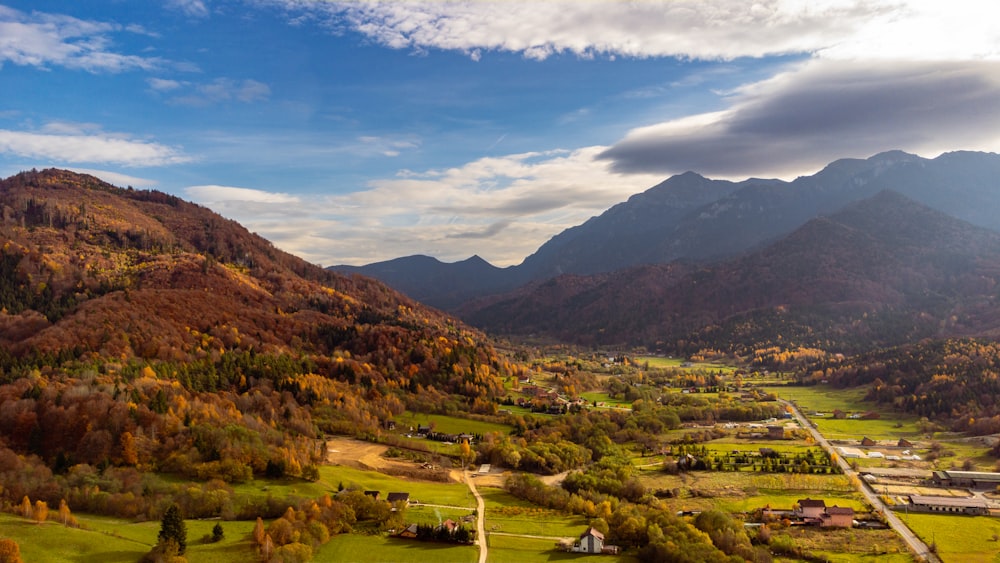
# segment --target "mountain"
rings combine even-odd
[[[647,265],[592,277],[564,276],[525,288],[512,294],[471,304],[461,312],[469,322],[496,332],[543,335],[588,344],[625,344],[678,349],[775,342],[840,349],[862,349],[931,337],[996,334],[1000,327],[997,293],[1000,281],[1000,233],[958,220],[892,191],[883,191],[827,217],[816,218],[765,248],[720,263]]]
[[[707,179],[692,172],[678,175],[549,240],[518,266],[474,276],[455,278],[445,287],[433,281],[447,278],[446,265],[437,265],[437,270],[424,268],[408,269],[397,263],[390,276],[383,273],[384,263],[354,269],[382,280],[415,299],[453,311],[459,297],[480,297],[565,273],[582,274],[606,273],[642,264],[662,264],[674,261],[707,262],[726,259],[764,246],[788,234],[816,217],[832,214],[846,206],[888,189],[973,224],[1000,231],[1000,215],[991,211],[1000,208],[1000,155],[989,153],[955,152],[928,159],[894,150],[865,159],[840,159],[815,174],[790,181],[750,179],[737,183]]]
[[[454,263],[444,263],[432,257],[417,255],[361,266],[336,266],[330,270],[347,274],[353,273],[377,279],[409,295],[432,296],[425,304],[446,310],[451,309],[485,292],[491,293],[508,291],[519,285],[509,276],[505,275],[506,270],[493,266],[478,256]]]

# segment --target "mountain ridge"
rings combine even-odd
[[[641,264],[660,264],[678,260],[710,263],[764,247],[816,217],[828,214],[889,188],[932,207],[978,225],[1000,231],[1000,218],[990,211],[1000,207],[1000,195],[995,178],[1000,178],[1000,154],[962,151],[945,153],[932,160],[896,150],[880,153],[866,159],[850,158],[835,160],[815,174],[788,181],[753,178],[739,182],[711,180],[692,172],[677,175],[612,207],[600,215],[555,235],[519,265],[450,280],[446,293],[433,280],[447,278],[442,265],[437,272],[396,270],[390,278],[380,272],[385,262],[359,267],[331,267],[335,270],[365,273],[382,280],[417,300],[447,310],[459,310],[459,296],[475,299],[566,273],[585,274],[608,272]]]

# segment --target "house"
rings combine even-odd
[[[429,425],[418,425],[416,434],[420,435],[425,436],[431,432],[431,429]]]
[[[794,510],[794,515],[803,519],[820,519],[826,508],[825,501],[821,499],[813,499],[808,498],[804,499],[800,499],[797,503],[799,507]]]
[[[398,502],[401,502],[407,505],[409,504],[409,493],[405,492],[391,492],[387,494],[386,501],[391,504],[394,504]]]
[[[396,422],[393,420],[387,420],[383,421],[383,428],[386,430],[395,430],[396,426]]]
[[[783,426],[767,426],[768,434],[768,439],[784,439],[784,430],[785,430]]]
[[[400,538],[413,539],[417,537],[417,524],[411,524],[402,530],[398,535]]]
[[[860,445],[866,447],[871,447],[876,445],[875,441],[867,437],[865,437],[861,440]]]
[[[449,534],[454,534],[455,530],[459,527],[459,524],[454,521],[450,519],[448,519],[441,523],[440,528],[447,530]]]
[[[380,492],[376,490],[365,490],[364,494],[371,497],[375,500],[379,500]]]
[[[590,526],[580,537],[574,545],[562,544],[563,549],[571,552],[593,554],[617,554],[619,551],[619,547],[614,545],[606,545],[604,542],[604,534]]]
[[[900,438],[897,444],[897,447],[906,448],[910,448],[914,446],[915,445],[911,442],[903,438]]]
[[[457,443],[467,443],[471,445],[474,439],[474,435],[465,433],[458,435]]]
[[[847,507],[830,506],[826,508],[825,512],[821,515],[820,522],[820,527],[827,527],[850,528],[853,526],[854,516],[854,509]]]

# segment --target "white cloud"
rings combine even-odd
[[[296,204],[301,203],[300,197],[284,193],[275,193],[254,189],[237,187],[213,185],[200,185],[185,188],[185,193],[193,199],[206,205],[217,204],[225,204],[229,202],[278,204]]]
[[[196,18],[207,18],[210,14],[209,10],[206,4],[203,0],[168,0],[167,7],[180,12],[189,17]]]
[[[176,104],[192,106],[204,106],[233,101],[244,103],[251,103],[267,100],[272,92],[267,84],[251,79],[238,80],[222,77],[207,83],[198,83],[152,78],[148,82],[152,91],[159,93],[170,93],[175,94],[167,100]]]
[[[137,69],[150,70],[163,65],[162,59],[122,54],[113,51],[109,35],[124,29],[118,24],[82,20],[70,16],[37,12],[28,14],[4,7],[0,11],[0,63],[9,62],[18,65],[45,68],[52,65],[94,72],[120,72]]]
[[[477,254],[498,265],[517,264],[548,238],[601,212],[613,204],[662,180],[661,176],[645,175],[622,176],[612,172],[608,163],[594,159],[605,147],[589,147],[577,150],[519,154],[478,160],[456,168],[405,173],[396,178],[372,182],[369,190],[315,199],[238,188],[194,187],[186,189],[188,196],[246,225],[284,249],[317,263],[367,263],[413,254],[429,254],[445,260],[458,260]]]
[[[586,58],[595,56],[672,57],[713,60],[797,53],[817,53],[826,58],[905,58],[909,59],[990,58],[998,57],[1000,4],[975,0],[942,1],[936,0],[765,0],[738,3],[731,0],[646,0],[641,2],[564,0],[492,2],[329,2],[293,0],[270,0],[292,11],[327,16],[332,27],[352,29],[389,48],[418,50],[437,49],[461,51],[478,61],[485,51],[513,51],[538,60],[563,52]]]
[[[0,154],[8,154],[31,158],[46,159],[58,163],[88,163],[115,164],[125,166],[158,166],[188,162],[192,159],[184,155],[180,149],[145,140],[134,139],[127,135],[99,131],[96,126],[88,124],[54,123],[37,132],[17,131],[0,129]]]
[[[840,61],[813,59],[768,79],[742,87],[731,96],[729,107],[723,111],[691,116],[634,129],[601,156],[613,162],[615,169],[622,173],[643,172],[675,173],[691,169],[703,174],[741,179],[751,175],[793,176],[814,170],[837,157],[863,157],[894,148],[930,156],[956,149],[1000,151],[1000,62],[984,61],[960,62]]]
[[[179,89],[184,86],[185,83],[176,80],[155,78],[150,78],[146,80],[152,90],[158,92],[167,92]]]

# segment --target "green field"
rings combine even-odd
[[[492,487],[482,487],[480,493],[484,499],[486,506],[485,524],[488,531],[498,531],[507,533],[559,537],[577,537],[587,529],[587,519],[581,516],[577,516],[539,507],[511,495],[504,490]]]
[[[668,358],[653,356],[641,356],[635,358],[635,364],[641,366],[648,362],[650,369],[679,368],[688,360],[681,358]],[[682,368],[686,370],[702,370],[727,374],[733,373],[736,369],[735,367],[719,363],[703,362],[694,362],[691,366]]]
[[[478,558],[478,546],[460,546],[429,542],[424,542],[380,536],[365,536],[354,534],[343,534],[332,537],[330,541],[316,551],[313,561],[320,562],[408,563],[474,563]]]
[[[14,539],[19,545],[23,560],[29,563],[63,562],[67,561],[87,563],[120,562],[134,563],[150,550],[156,542],[160,526],[159,522],[133,523],[118,519],[77,514],[81,528],[69,528],[51,521],[41,525],[13,515],[0,514],[0,535]],[[202,537],[210,534],[217,521],[187,520],[186,524],[188,536],[186,556],[190,562],[246,562],[253,552],[248,538],[253,527],[253,522],[222,522],[226,537],[218,543],[202,543]]]
[[[1000,535],[1000,520],[985,516],[966,516],[952,515],[901,513],[896,514],[928,545],[936,541],[939,556],[945,563],[986,562],[993,562],[1000,558],[1000,542],[992,540],[993,533]]]
[[[319,483],[335,493],[341,484],[346,488],[355,488],[365,490],[377,490],[385,494],[389,492],[409,492],[411,499],[427,504],[435,504],[474,508],[476,504],[464,483],[441,483],[411,480],[387,475],[374,471],[368,471],[342,466],[322,466],[320,470],[321,479]]]
[[[555,542],[550,540],[516,537],[490,535],[488,540],[489,552],[488,563],[538,563],[562,561],[589,561],[597,563],[631,563],[637,561],[634,557],[625,554],[616,556],[604,555],[597,557],[585,554],[566,553],[556,550]]]
[[[883,406],[862,400],[868,387],[858,387],[846,389],[837,389],[822,385],[815,386],[783,386],[765,387],[761,390],[775,393],[778,397],[795,402],[799,408],[817,427],[827,439],[860,439],[866,436],[876,440],[897,440],[901,437],[913,438],[919,434],[916,427],[917,417],[895,412]],[[832,419],[832,413],[836,408],[846,413],[864,413],[870,411],[878,412],[881,418],[872,420],[854,419]],[[820,412],[824,416],[814,416]]]

